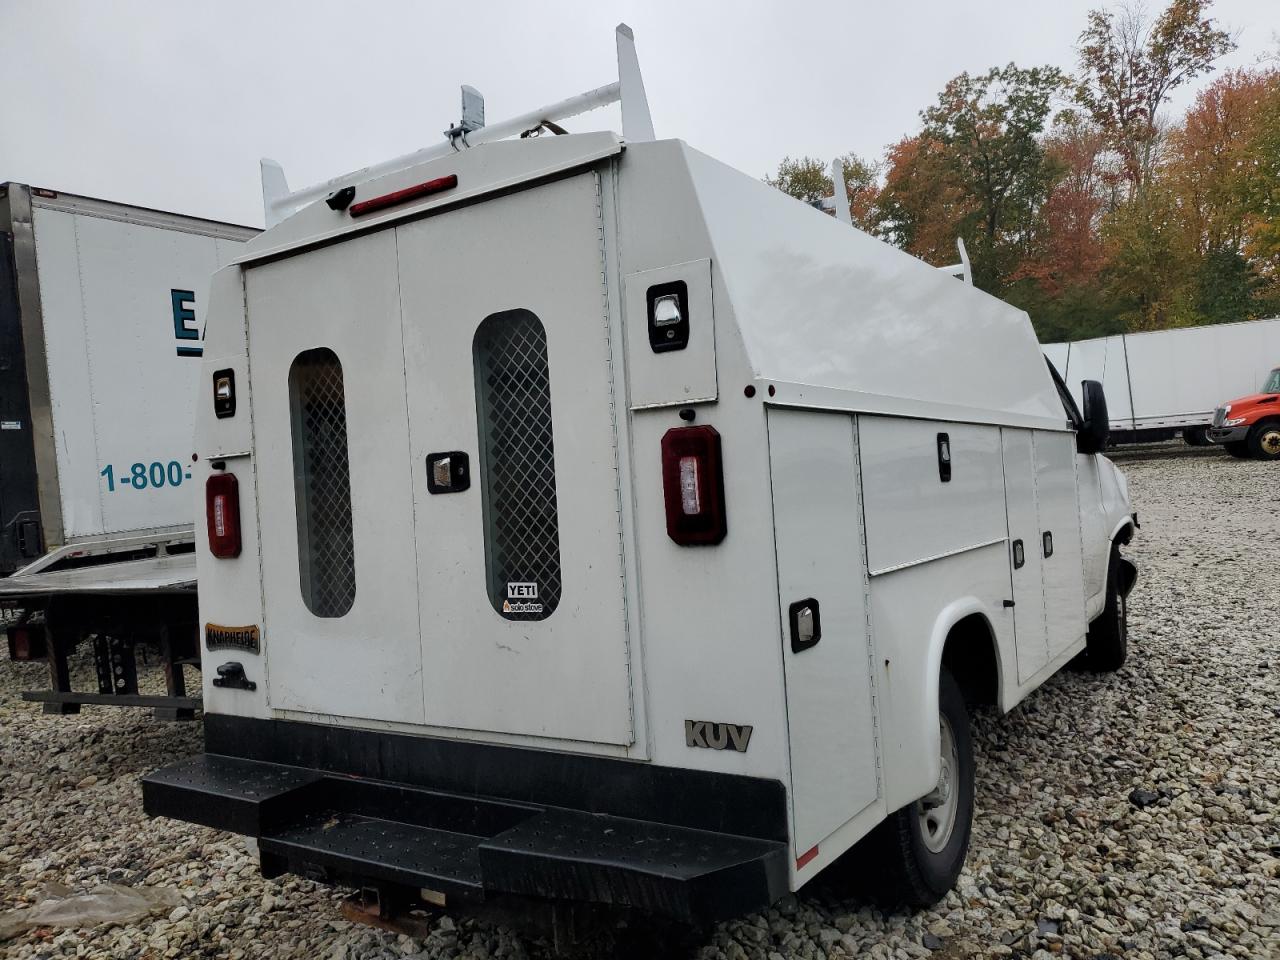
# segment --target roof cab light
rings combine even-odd
[[[209,477],[206,484],[206,508],[209,546],[213,556],[220,558],[234,558],[239,556],[241,551],[241,536],[239,510],[238,482],[235,474],[219,473]]]
[[[403,203],[409,202],[436,193],[455,188],[458,183],[457,175],[451,174],[360,202],[352,204],[349,209],[350,216],[357,217]]]
[[[727,533],[720,435],[713,427],[703,425],[670,429],[663,437],[661,443],[662,466],[667,529],[669,537],[679,545],[713,545],[721,542]]]

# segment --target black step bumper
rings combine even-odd
[[[262,752],[272,743],[291,742],[293,765],[249,756],[206,753],[155,771],[142,780],[145,812],[257,837],[265,874],[295,873],[330,882],[436,891],[454,899],[483,901],[506,895],[619,906],[683,921],[719,920],[768,905],[788,889],[785,795],[777,781],[651,767],[647,764],[274,721],[256,721],[214,716],[209,740],[220,742],[228,727],[249,727],[272,736],[238,740],[245,753]],[[455,761],[448,767],[417,766],[413,783],[369,778],[365,772],[385,772],[405,750],[425,761]],[[328,745],[325,765],[295,765],[322,745]],[[440,789],[455,786],[459,777],[469,779],[472,790]],[[599,809],[613,799],[617,810]]]

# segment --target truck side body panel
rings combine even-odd
[[[0,572],[6,573],[63,544],[147,531],[171,531],[191,524],[190,432],[194,411],[194,383],[199,374],[208,276],[231,257],[253,230],[10,183],[0,186],[0,230],[6,234],[0,299],[3,303],[6,427],[3,440],[8,453],[0,464],[0,486],[7,490]]]
[[[210,276],[233,255],[237,242],[36,206],[35,227],[65,538],[74,539],[128,531],[190,524],[193,494],[185,486],[201,343],[197,317],[203,316]]]
[[[1081,399],[1081,381],[1090,378],[1104,383],[1112,429],[1119,432],[1209,426],[1216,407],[1226,400],[1258,391],[1270,370],[1280,362],[1280,318],[1121,335],[1046,346],[1078,404]]]

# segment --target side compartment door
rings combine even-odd
[[[1006,428],[1001,431],[1008,526],[1012,598],[1014,602],[1014,620],[1018,683],[1024,683],[1048,663],[1049,651],[1045,628],[1045,613],[1039,519],[1037,504],[1035,452],[1032,431]]]
[[[1039,546],[1043,564],[1046,629],[1050,659],[1054,658],[1083,637],[1086,630],[1085,597],[1080,505],[1077,488],[1075,439],[1073,434],[1048,431],[1035,431],[1034,438],[1040,542]]]
[[[877,799],[879,792],[870,668],[870,643],[866,603],[866,575],[855,421],[846,415],[770,409],[768,413],[770,460],[791,765],[791,789],[796,851],[809,850]]]

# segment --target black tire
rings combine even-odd
[[[1208,435],[1208,427],[1190,427],[1182,429],[1182,435],[1185,442],[1189,445],[1198,447],[1207,446],[1210,442]]]
[[[1256,459],[1271,461],[1280,459],[1280,420],[1270,420],[1255,425],[1250,431],[1247,442],[1249,455]]]
[[[1103,613],[1089,625],[1084,663],[1087,668],[1095,672],[1112,672],[1122,667],[1127,657],[1127,601],[1120,589],[1119,580],[1120,555],[1118,546],[1113,544],[1111,550],[1107,576],[1107,598]]]
[[[973,819],[974,762],[967,710],[962,692],[949,671],[943,668],[940,679],[940,725],[949,726],[955,749],[952,788],[955,795],[955,814],[940,850],[931,849],[927,837],[925,797],[896,811],[874,829],[859,846],[860,857],[874,876],[874,884],[864,884],[865,893],[888,908],[903,905],[921,909],[937,904],[954,885],[963,867],[967,853]],[[940,832],[932,838],[935,846],[943,837]]]
[[[1234,458],[1247,459],[1250,455],[1247,441],[1230,441],[1223,444],[1226,451]]]

